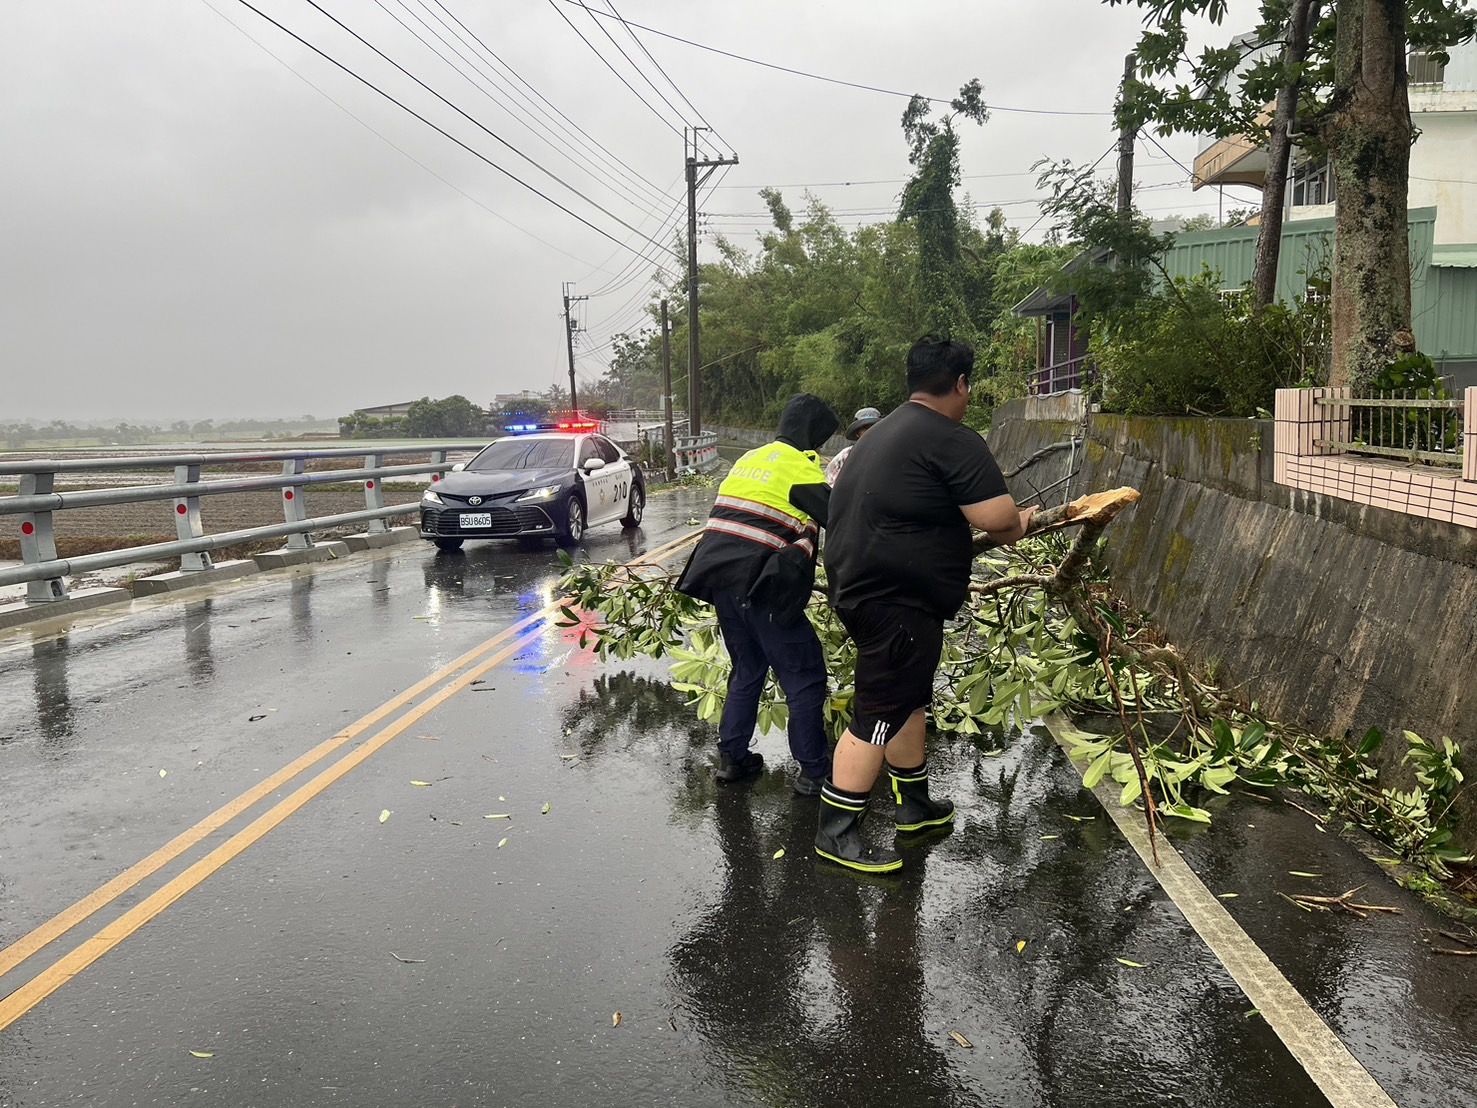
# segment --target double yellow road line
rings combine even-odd
[[[545,630],[544,621],[570,601],[563,597],[530,614],[413,685],[258,783],[0,952],[0,978],[62,937],[63,935],[332,754],[410,704],[411,709],[308,780],[240,830],[133,907],[0,1000],[0,1031],[6,1028],[232,860],[329,787],[436,708],[536,640]],[[698,537],[691,532],[627,563],[631,566],[651,564]],[[435,687],[436,692],[415,704],[416,699]]]

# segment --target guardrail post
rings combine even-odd
[[[53,527],[53,512],[48,511],[20,514],[19,520],[21,556],[24,564],[34,564],[56,560],[57,556]],[[64,578],[48,578],[27,583],[26,603],[45,603],[67,599],[67,587]],[[19,496],[48,495],[53,492],[55,474],[49,471],[20,475],[18,492]]]
[[[198,495],[175,499],[174,506],[177,536],[181,542],[204,537],[204,531],[200,513],[200,500]],[[213,562],[209,552],[187,552],[181,556],[180,572],[187,573],[204,571],[212,568]],[[181,465],[174,468],[176,485],[197,483],[200,479],[200,465]]]
[[[282,492],[284,516],[285,522],[296,523],[305,521],[307,517],[303,494],[303,485],[292,485],[283,488]],[[311,548],[313,544],[311,537],[305,531],[288,535],[286,545],[287,550],[303,550]],[[300,457],[284,461],[282,473],[284,477],[297,476],[304,473],[306,461]]]
[[[383,477],[372,477],[365,480],[365,503],[368,510],[384,508]],[[388,520],[381,518],[369,520],[365,531],[370,534],[386,533],[390,528]],[[378,469],[384,464],[382,455],[375,453],[365,455],[363,464],[365,469]]]
[[[447,450],[433,450],[430,454],[430,463],[434,466],[441,466],[445,464],[447,456]],[[445,469],[433,472],[432,477],[432,482],[437,484],[445,475]]]

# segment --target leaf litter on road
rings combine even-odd
[[[419,964],[424,963],[427,959],[413,958],[405,958],[392,951],[389,954],[398,962],[405,964]]]
[[[509,841],[509,837],[504,837],[499,841],[497,845],[497,849],[501,849],[506,846]]]
[[[191,1050],[188,1052],[194,1057],[200,1059],[210,1059],[214,1057],[214,1052],[210,1052]]]
[[[949,1030],[949,1037],[955,1044],[964,1049],[973,1049],[973,1043],[959,1031],[955,1030]]]
[[[387,822],[392,815],[392,811],[388,809],[383,809],[379,815],[378,822],[382,824]]]
[[[1134,968],[1147,968],[1143,963],[1120,957],[1114,959],[1119,963],[1127,967]]]

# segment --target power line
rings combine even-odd
[[[715,130],[700,110],[671,77],[652,54],[631,26],[619,12],[611,0],[604,0],[605,4],[622,24],[627,33],[666,81],[693,112],[699,121],[732,149],[732,145]]]
[[[405,0],[395,0],[401,8],[424,27],[459,58],[473,68],[470,74],[408,24],[381,0],[374,0],[376,5],[483,96],[555,153],[579,170],[588,172],[591,167],[579,161],[545,134],[541,133],[511,107],[496,97],[488,86],[477,78],[493,76],[473,58],[469,58],[406,4]],[[612,179],[608,184],[618,197],[638,210],[649,213],[651,202],[643,199],[638,193],[616,188],[621,183]]]
[[[549,100],[514,68],[489,47],[482,38],[475,33],[450,10],[442,0],[432,0],[443,11],[482,48],[486,55],[510,74],[566,123],[591,144],[642,183],[654,194],[660,196],[667,195],[650,180],[598,141]],[[417,0],[424,5],[425,0]]]
[[[650,78],[646,73],[630,56],[605,26],[597,17],[597,13],[591,9],[581,0],[580,5],[599,29],[631,67],[673,113],[686,126],[689,122],[682,113]]]
[[[509,170],[494,162],[482,153],[456,137],[438,125],[419,113],[354,70],[305,38],[261,10],[248,0],[236,0],[240,4],[280,30],[304,46],[329,62],[373,91],[389,101],[440,134],[447,139],[474,156],[498,172],[572,217],[585,226],[613,242],[625,246],[622,242],[609,232],[581,216],[531,183],[525,181]],[[386,61],[389,61],[413,80],[445,102],[451,104],[438,94],[412,76],[396,63],[386,57]],[[516,149],[478,123],[478,126],[511,149]],[[309,4],[321,12],[324,11],[312,0],[306,0]],[[630,227],[617,217],[611,216],[624,226]],[[346,27],[348,31],[363,42],[362,38]],[[330,19],[342,26],[344,25],[329,14]],[[375,50],[381,57],[385,57],[380,51]],[[365,45],[370,45],[366,41]]]
[[[696,48],[748,63],[818,81],[909,99],[915,94],[877,86],[830,77],[750,57],[698,42],[636,22],[622,19],[629,26]],[[1112,116],[1112,111],[1085,111],[1024,108],[987,104],[988,110],[1022,114],[1071,116]],[[925,96],[924,99],[934,103],[951,104],[952,98]],[[585,7],[581,0],[556,0],[566,4]],[[603,18],[620,18],[594,12]]]
[[[550,5],[563,20],[602,62],[637,98],[665,126],[675,134],[682,134],[664,115],[642,96],[638,90],[630,83],[559,8],[555,0],[549,0]],[[576,6],[584,7],[575,0]],[[588,7],[583,9],[589,11]]]
[[[215,7],[209,0],[201,0],[202,4],[245,38],[260,49],[295,77],[406,159],[488,214],[546,247],[566,257],[583,264],[589,263],[523,227],[473,196],[397,144],[306,76],[266,45]],[[610,258],[597,267],[600,272],[610,272],[604,268]]]
[[[514,70],[494,54],[451,13],[440,0],[436,0],[437,7],[451,19],[450,23],[423,0],[415,0],[418,5],[473,53],[471,59],[456,49],[457,54],[472,65],[478,73],[495,80],[505,92],[516,95],[543,118],[532,120],[558,143],[580,147],[575,153],[587,171],[613,174],[612,185],[619,184],[637,207],[648,210],[652,204],[665,202],[670,198],[615,155],[602,156],[588,142],[584,142],[557,118],[531,98],[498,70],[491,70],[479,64],[484,53],[496,64],[538,95],[538,91]],[[567,160],[576,161],[576,156],[561,149],[561,153]],[[406,0],[396,0],[399,5],[409,11]],[[583,161],[588,155],[597,165]],[[544,121],[563,133],[558,135]],[[418,16],[417,20],[425,27],[425,21]],[[446,42],[445,38],[438,33],[437,37]]]
[[[488,135],[534,167],[595,208],[629,230],[636,231],[634,227],[623,219],[571,185],[531,158],[463,109],[420,79],[399,63],[371,43],[356,31],[325,9],[315,0],[305,0],[308,4],[323,15],[405,76]],[[647,240],[650,244],[661,250],[668,250],[664,246],[652,240]],[[356,77],[359,75],[346,67],[340,66]],[[371,85],[377,91],[381,91],[375,86]],[[311,45],[304,40],[300,39],[307,45]],[[239,0],[239,2],[246,3],[246,0]],[[252,8],[260,14],[259,9]],[[323,53],[314,48],[316,52]],[[366,79],[365,83],[370,84]]]

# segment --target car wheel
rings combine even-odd
[[[559,540],[562,544],[571,546],[578,545],[581,541],[585,532],[585,518],[583,505],[578,496],[571,495],[566,503],[566,523],[559,535]]]
[[[638,483],[633,483],[630,496],[628,511],[621,521],[623,528],[634,529],[641,525],[644,514],[645,497],[644,488]]]
[[[462,538],[437,538],[432,541],[439,550],[449,552],[455,552],[461,550],[464,542]]]

